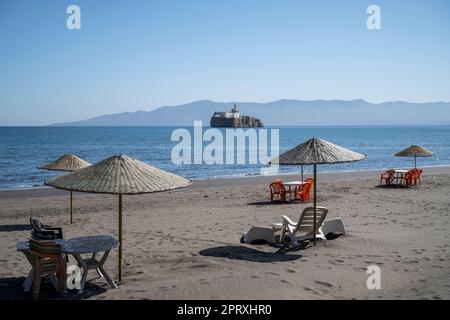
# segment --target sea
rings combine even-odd
[[[211,142],[203,140],[209,128],[204,128],[202,132],[195,137],[194,128],[156,127],[0,127],[0,189],[18,189],[43,187],[45,180],[64,173],[37,169],[36,166],[53,161],[63,154],[72,153],[91,163],[95,163],[116,154],[125,154],[154,166],[194,180],[253,176],[265,174],[299,173],[299,166],[280,166],[277,173],[268,173],[261,169],[269,167],[267,163],[258,158],[258,163],[250,163],[247,156],[244,163],[209,164],[201,159],[195,163],[186,162],[181,164],[172,157],[174,148],[180,147],[181,139],[176,137],[180,129],[190,134],[190,140],[183,139],[184,145],[192,145],[191,151],[184,149],[182,155],[188,154],[190,159],[194,162],[194,155],[202,153]],[[278,148],[281,153],[313,137],[318,137],[366,155],[366,159],[358,162],[319,166],[319,172],[351,171],[372,169],[380,171],[389,168],[409,168],[413,166],[413,159],[393,156],[396,152],[415,143],[434,151],[433,157],[417,158],[418,166],[423,167],[450,165],[450,126],[409,126],[393,127],[376,126],[372,127],[269,127],[255,130],[266,130],[268,138],[266,155],[271,156],[272,149],[270,143],[278,133]],[[255,149],[249,143],[241,144],[237,147],[242,147],[247,151]],[[199,136],[202,149],[194,151],[194,140],[198,142]],[[226,132],[231,129],[218,129],[226,141]],[[230,151],[223,140],[224,152]],[[305,165],[305,172],[310,172],[312,168]]]

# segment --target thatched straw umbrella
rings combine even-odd
[[[37,166],[38,169],[42,169],[54,171],[67,171],[69,172],[79,170],[86,167],[92,164],[72,154],[64,154],[56,160],[47,164],[43,165]],[[70,223],[73,224],[73,193],[74,192],[70,191]]]
[[[44,184],[60,189],[91,193],[118,194],[118,218],[119,240],[120,243],[118,265],[119,281],[121,281],[122,267],[122,253],[123,249],[122,234],[122,194],[140,194],[157,192],[176,189],[190,185],[192,181],[149,165],[143,162],[136,160],[124,155],[116,155],[102,161],[93,165],[75,172],[48,180]]]
[[[314,219],[313,230],[316,230],[316,217],[317,171],[317,164],[328,164],[350,162],[358,161],[364,159],[366,156],[318,138],[313,138],[280,155],[279,157],[272,160],[271,163],[282,165],[314,165],[314,200]],[[316,242],[316,236],[314,232],[314,246]]]
[[[414,157],[414,164],[415,168],[417,168],[416,163],[416,158],[419,157],[429,157],[433,155],[433,152],[423,147],[417,145],[413,145],[403,150],[402,150],[395,154],[395,156],[408,157]]]

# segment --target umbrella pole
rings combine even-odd
[[[70,191],[70,224],[74,223],[73,222],[73,191]]]
[[[416,156],[414,156],[415,170],[417,168],[416,165]]]
[[[122,194],[119,194],[119,239],[119,248],[118,267],[118,274],[119,282],[121,282],[122,270]]]
[[[313,244],[315,247],[316,243],[316,195],[317,177],[317,166],[318,165],[314,164],[314,190],[313,194],[314,198],[313,200],[314,212],[313,233]]]
[[[304,180],[304,174],[303,165],[301,165],[301,182],[305,181]]]

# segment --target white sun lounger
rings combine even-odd
[[[326,236],[333,235],[331,236],[336,236],[345,235],[346,233],[344,224],[342,219],[340,218],[336,218],[334,219],[326,220],[321,227],[321,229],[322,233]]]
[[[293,222],[290,218],[284,215],[282,216],[283,222],[279,223],[273,225],[273,231],[281,231],[280,242],[284,242],[285,237],[288,236],[291,240],[292,244],[296,245],[300,242],[305,240],[309,240],[313,239],[314,233],[316,234],[316,238],[326,240],[325,236],[321,228],[324,220],[328,212],[328,209],[324,207],[316,207],[316,228],[315,232],[313,230],[314,226],[314,207],[306,207],[303,211],[299,218],[297,223]]]
[[[251,244],[255,242],[264,241],[270,244],[274,244],[276,243],[273,229],[269,227],[251,227],[249,231],[248,232],[243,234],[241,240],[244,243]]]

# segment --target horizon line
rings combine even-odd
[[[190,128],[195,126],[193,125],[0,125],[0,128],[42,128],[46,127],[51,128],[175,128],[173,127]],[[363,127],[440,127],[446,127],[450,126],[450,123],[446,124],[380,124],[340,125],[336,124],[324,125],[273,125],[265,126],[261,128],[253,128],[253,129],[276,128],[323,128],[321,127],[330,128],[336,128],[343,127],[341,128],[356,127],[354,128]],[[228,128],[225,127],[217,129],[252,129],[250,128]],[[205,124],[204,128],[214,128]]]

